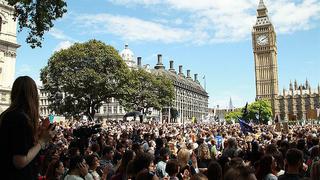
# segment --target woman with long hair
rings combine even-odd
[[[276,169],[275,160],[271,155],[266,155],[262,157],[259,163],[259,165],[256,176],[258,180],[276,180],[278,179],[276,175],[275,177],[276,172],[275,167]]]
[[[53,128],[54,126],[39,128],[39,98],[36,84],[33,79],[27,76],[21,76],[16,79],[11,90],[11,103],[8,109],[5,110],[0,116],[0,142],[1,146],[0,151],[0,155],[1,163],[0,161],[1,178],[6,179],[16,179],[14,180],[22,179],[26,180],[31,179],[36,179],[35,164],[35,158],[41,149],[44,149],[46,145],[53,136],[54,135]]]
[[[124,154],[122,158],[119,166],[117,170],[116,171],[116,175],[112,177],[112,180],[123,180],[127,179],[127,169],[129,162],[133,160],[135,156],[135,155],[134,151],[130,150],[127,150]]]
[[[63,163],[59,160],[53,160],[49,165],[46,172],[46,179],[49,180],[61,180],[63,175],[64,175],[65,170],[64,167]]]
[[[206,172],[208,167],[211,160],[211,156],[210,149],[209,151],[208,145],[204,144],[201,144],[198,149],[198,164],[197,162],[199,170],[203,173],[205,173]]]

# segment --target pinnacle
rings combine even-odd
[[[266,9],[266,7],[263,0],[260,0],[258,7],[258,9]]]

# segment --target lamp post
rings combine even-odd
[[[106,99],[107,107],[107,121],[109,121],[109,108],[110,98],[108,98]]]

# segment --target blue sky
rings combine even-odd
[[[156,56],[159,52],[163,57],[163,61],[168,69],[169,60],[174,60],[176,70],[179,65],[183,65],[184,74],[188,68],[192,74],[198,73],[202,84],[204,84],[202,77],[206,75],[206,87],[210,97],[209,102],[209,107],[217,106],[226,107],[231,96],[235,107],[243,106],[247,102],[253,101],[255,97],[255,87],[254,64],[251,37],[251,31],[256,19],[256,9],[260,0],[112,0],[69,0],[68,5],[68,12],[63,18],[56,21],[53,29],[45,35],[42,48],[31,49],[25,42],[26,34],[25,30],[18,34],[18,41],[21,46],[18,50],[16,66],[16,76],[29,75],[40,83],[39,76],[40,69],[44,67],[53,52],[62,48],[66,48],[76,42],[83,42],[93,39],[97,39],[113,46],[120,51],[124,48],[124,44],[128,43],[135,56],[142,56],[142,64],[149,64],[153,67],[156,63]],[[264,0],[269,12],[269,16],[276,29],[277,36],[279,83],[279,89],[288,88],[289,82],[296,79],[301,83],[307,79],[315,89],[320,81],[320,0]]]

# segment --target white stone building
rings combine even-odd
[[[149,72],[155,75],[166,75],[173,81],[175,89],[175,96],[174,103],[173,107],[177,109],[180,115],[180,116],[177,122],[181,122],[190,120],[194,117],[199,120],[203,119],[208,113],[208,95],[197,79],[197,75],[196,73],[193,80],[190,75],[190,70],[187,71],[187,77],[183,74],[181,64],[179,67],[179,73],[176,73],[173,67],[173,61],[170,61],[170,69],[166,70],[162,63],[162,55],[158,54],[158,62],[154,69],[150,69],[148,64],[143,66],[141,62],[141,57],[137,57],[137,62],[135,59],[134,53],[130,50],[128,44],[126,44],[125,47],[119,54],[131,70],[132,69],[143,68]],[[127,113],[123,107],[119,103],[115,98],[110,98],[108,102],[103,103],[103,104],[97,111],[94,118],[99,118],[109,120],[122,120],[124,115]],[[42,116],[48,116],[51,112],[48,108],[49,103],[47,98],[47,94],[40,89],[40,112]],[[152,110],[148,116],[152,119],[152,117],[160,119],[168,117],[165,115],[160,115],[160,111]]]
[[[10,102],[10,93],[12,85],[14,80],[15,74],[16,54],[17,48],[21,47],[17,43],[17,37],[16,39],[17,31],[17,21],[13,20],[14,8],[8,5],[6,1],[0,0],[0,112],[2,112],[9,106]]]

